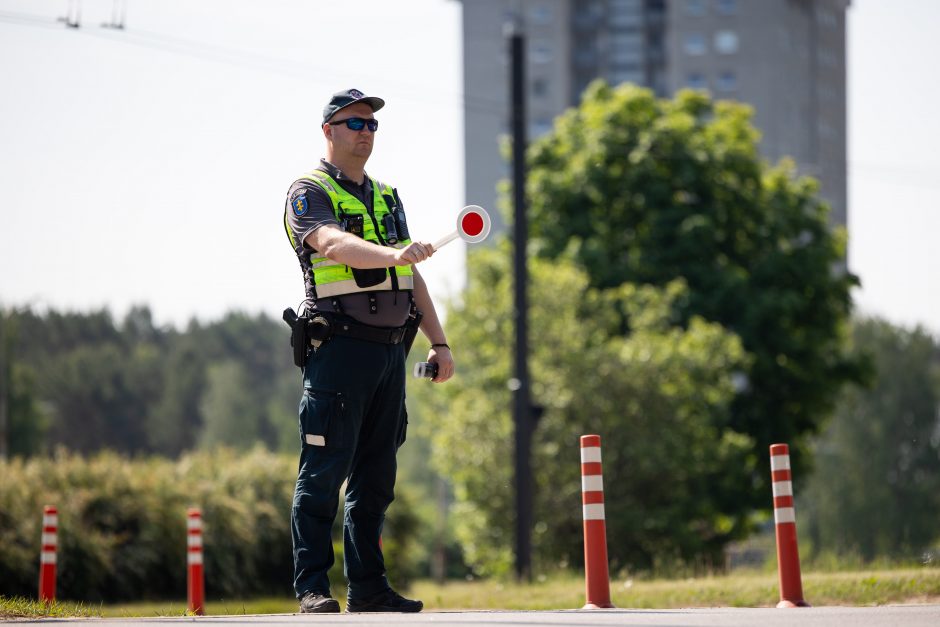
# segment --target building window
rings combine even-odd
[[[609,18],[608,18],[610,26],[629,27],[638,27],[642,26],[642,8],[640,4],[637,0],[611,0],[608,6]]]
[[[643,26],[643,21],[642,16],[639,12],[633,13],[629,13],[613,12],[613,9],[608,21],[609,25],[613,27],[628,28],[639,28]]]
[[[818,57],[823,66],[831,68],[837,67],[838,63],[837,57],[832,50],[820,47],[818,51]]]
[[[548,80],[544,78],[535,78],[532,85],[532,90],[533,96],[540,97],[544,97],[548,95],[549,89],[548,84]]]
[[[643,56],[640,48],[631,48],[629,49],[616,49],[611,52],[608,57],[610,64],[622,66],[633,66],[640,65],[643,61]]]
[[[533,138],[538,138],[548,133],[552,130],[553,126],[552,120],[548,118],[538,118],[531,125],[530,131]]]
[[[575,51],[575,61],[577,66],[581,67],[590,66],[596,63],[597,57],[594,47],[582,46]]]
[[[550,24],[552,21],[552,10],[550,6],[543,4],[539,4],[532,8],[530,13],[532,21],[537,24]]]
[[[693,89],[707,89],[707,82],[703,73],[699,72],[691,72],[687,74],[686,81],[686,86]]]
[[[610,35],[610,44],[613,51],[630,50],[634,50],[638,51],[642,49],[643,43],[643,38],[641,33],[637,32],[617,32]]]
[[[737,89],[736,75],[734,71],[726,70],[728,71],[723,71],[717,76],[716,87],[718,91],[727,92],[731,92]]]
[[[583,27],[589,27],[594,25],[601,21],[605,15],[604,5],[598,0],[592,0],[589,2],[583,2],[575,4],[572,8],[574,19],[576,24]]]
[[[717,51],[722,54],[732,54],[738,52],[739,40],[737,35],[734,31],[728,30],[717,31],[714,37],[714,44]]]
[[[721,15],[732,15],[736,13],[737,6],[736,5],[736,0],[717,0],[717,12]]]
[[[838,23],[835,12],[822,8],[818,8],[816,13],[817,21],[822,25],[828,27],[836,27]]]
[[[635,69],[627,69],[615,69],[609,73],[609,77],[610,83],[615,85],[623,83],[631,83],[641,85],[644,83],[644,76],[642,70],[634,68]]]
[[[687,14],[695,16],[701,16],[705,15],[707,9],[705,0],[686,0],[686,10]]]
[[[646,41],[648,49],[652,50],[661,51],[663,46],[663,42],[662,31],[647,31],[646,36]]]
[[[552,46],[548,43],[542,42],[540,43],[536,43],[532,46],[531,53],[531,61],[534,63],[547,63],[551,61],[553,55]]]
[[[686,53],[690,55],[697,56],[704,55],[707,51],[705,36],[700,33],[687,33],[684,38],[683,47]]]

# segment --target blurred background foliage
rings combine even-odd
[[[852,328],[853,351],[872,357],[875,370],[867,387],[848,387],[842,393],[834,416],[823,433],[813,443],[815,468],[807,487],[805,509],[809,522],[806,529],[814,554],[854,556],[861,564],[889,557],[936,563],[940,560],[936,544],[940,539],[937,523],[940,518],[940,342],[922,329],[903,329],[878,319],[859,319]]]
[[[531,267],[532,328],[538,330],[533,345],[533,396],[545,408],[534,443],[533,464],[536,485],[535,550],[543,570],[582,564],[579,435],[602,433],[608,535],[629,540],[609,542],[612,567],[650,568],[663,554],[690,560],[701,556],[721,565],[723,544],[745,534],[747,512],[734,507],[731,495],[720,495],[723,477],[743,465],[753,451],[749,439],[726,431],[733,392],[732,375],[746,363],[739,340],[719,326],[694,317],[686,327],[673,326],[673,304],[688,292],[680,280],[662,289],[629,285],[602,291],[590,288],[587,275],[569,263],[533,260]],[[509,256],[506,247],[473,252],[470,282],[461,304],[448,313],[450,342],[461,349],[461,377],[440,389],[418,388],[424,426],[432,442],[434,464],[456,484],[456,531],[470,563],[481,573],[505,573],[511,565],[512,529],[512,432],[509,389],[510,355],[504,348],[512,344]],[[631,332],[619,333],[625,322]]]
[[[769,166],[758,158],[749,108],[688,91],[659,101],[648,90],[595,83],[580,106],[559,117],[554,130],[529,149],[531,354],[533,400],[542,410],[534,441],[536,574],[579,568],[582,562],[578,436],[591,432],[602,435],[610,558],[614,572],[683,573],[722,570],[755,546],[759,559],[774,559],[766,534],[770,515],[768,444],[787,441],[793,458],[801,539],[813,563],[931,560],[939,540],[935,522],[940,514],[940,343],[929,332],[851,316],[850,288],[858,281],[845,267],[845,233],[832,228],[813,181],[797,175],[789,162]],[[296,469],[299,374],[290,361],[287,327],[269,316],[234,313],[211,323],[193,321],[184,329],[158,327],[144,305],[115,320],[107,310],[80,313],[1,307],[0,325],[0,443],[9,460],[0,462],[0,594],[34,594],[42,504],[55,503],[61,512],[61,595],[89,601],[184,595],[185,507],[203,506],[212,596],[290,593],[289,512]],[[469,254],[467,287],[447,308],[448,337],[458,363],[458,376],[443,387],[411,379],[409,441],[399,454],[399,483],[383,537],[392,580],[399,586],[416,577],[452,578],[509,573],[513,518],[510,394],[512,330],[510,245],[504,235]],[[423,359],[429,345],[419,337],[409,363]],[[342,587],[339,566],[331,580]]]
[[[200,507],[203,518],[204,555],[208,599],[243,598],[263,595],[284,596],[292,590],[293,570],[289,517],[296,469],[295,456],[271,452],[260,446],[241,451],[225,448],[185,454],[174,460],[161,457],[128,457],[107,451],[85,456],[59,449],[51,456],[19,457],[0,464],[4,478],[0,488],[0,582],[4,596],[34,596],[38,579],[39,533],[43,504],[56,503],[59,512],[58,597],[95,602],[182,598],[186,596],[186,508]],[[406,488],[398,491],[399,506],[387,518],[384,544],[391,576],[404,587],[419,573],[421,550],[413,550],[418,531],[412,493]],[[342,530],[338,523],[333,529],[338,562],[330,572],[334,595],[345,597],[342,563]]]

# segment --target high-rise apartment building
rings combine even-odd
[[[614,84],[629,82],[650,87],[660,96],[669,96],[683,87],[706,89],[715,97],[747,102],[755,108],[754,122],[761,132],[760,152],[772,163],[784,156],[793,157],[801,172],[820,179],[822,196],[833,206],[832,223],[846,225],[846,115],[845,14],[851,0],[463,0],[466,185],[467,202],[494,206],[497,181],[508,176],[508,166],[499,154],[498,138],[509,132],[508,91],[508,52],[503,27],[515,15],[521,19],[527,39],[528,122],[530,139],[549,131],[554,117],[578,102],[585,85],[599,76]]]

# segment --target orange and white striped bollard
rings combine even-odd
[[[609,577],[601,457],[600,435],[586,435],[580,437],[585,568],[586,605],[582,609],[613,608],[610,597]]]
[[[188,610],[197,615],[205,615],[204,600],[203,542],[201,511],[197,508],[190,508],[187,513],[187,555],[188,575],[187,579],[188,599]]]
[[[58,525],[57,508],[46,505],[44,509],[42,527],[39,584],[39,601],[47,604],[55,601],[56,589],[57,551],[57,529]]]
[[[776,541],[780,594],[779,608],[810,607],[803,598],[797,536],[789,453],[787,444],[772,444],[770,448]]]

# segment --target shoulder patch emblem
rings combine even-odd
[[[301,194],[301,195],[294,199],[292,202],[293,211],[296,216],[303,216],[307,212],[308,206],[307,200],[305,194]]]

